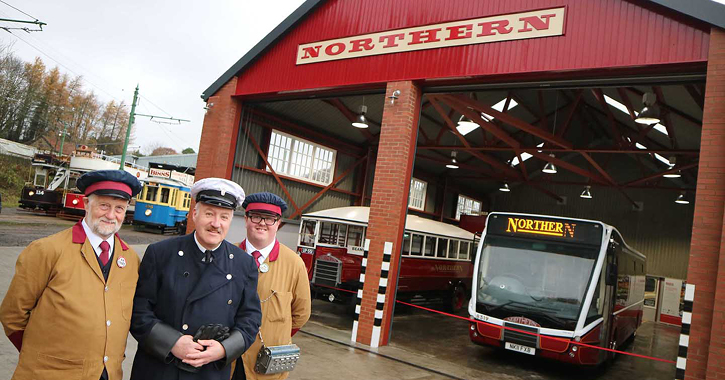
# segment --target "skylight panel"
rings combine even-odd
[[[521,155],[522,160],[525,161],[532,157],[532,155],[526,152],[522,152]],[[511,162],[511,166],[514,167],[518,165],[519,163],[518,155],[517,157],[516,155]],[[541,143],[537,145],[538,148],[543,147],[544,143]]]

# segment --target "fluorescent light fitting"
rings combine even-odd
[[[580,195],[581,198],[588,199],[592,199],[591,191],[590,190],[590,186],[586,186],[585,188]]]
[[[691,203],[685,198],[684,192],[682,192],[677,198],[675,201],[675,203],[680,204],[687,204]]]

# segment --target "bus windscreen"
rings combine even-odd
[[[477,274],[476,311],[489,316],[506,320],[523,318],[530,324],[536,326],[570,330],[575,327],[599,252],[599,247],[568,242],[505,236],[487,235],[480,254],[479,270]]]

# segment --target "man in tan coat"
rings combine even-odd
[[[124,355],[131,317],[134,293],[138,276],[139,256],[115,234],[121,227],[130,199],[140,191],[142,186],[134,176],[122,170],[106,170],[86,173],[77,182],[77,186],[84,194],[85,217],[71,228],[33,242],[17,258],[15,274],[0,308],[0,318],[6,334],[20,352],[19,361],[12,380],[45,380],[58,379],[99,380],[121,380]]]
[[[257,289],[262,309],[262,323],[256,341],[244,354],[241,361],[238,361],[234,379],[286,379],[290,372],[268,375],[260,375],[255,372],[256,359],[262,345],[260,335],[266,346],[286,345],[292,342],[291,337],[308,321],[311,311],[311,300],[309,282],[304,262],[294,251],[278,242],[276,236],[282,214],[287,208],[286,203],[279,197],[270,193],[256,193],[248,196],[243,203],[246,212],[245,219],[247,238],[239,244],[241,248],[254,257],[259,269],[258,285]]]

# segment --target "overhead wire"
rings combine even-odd
[[[0,0],[0,2],[27,16],[35,20],[36,21],[38,21],[38,19],[23,11],[17,8],[6,2],[7,1]]]

